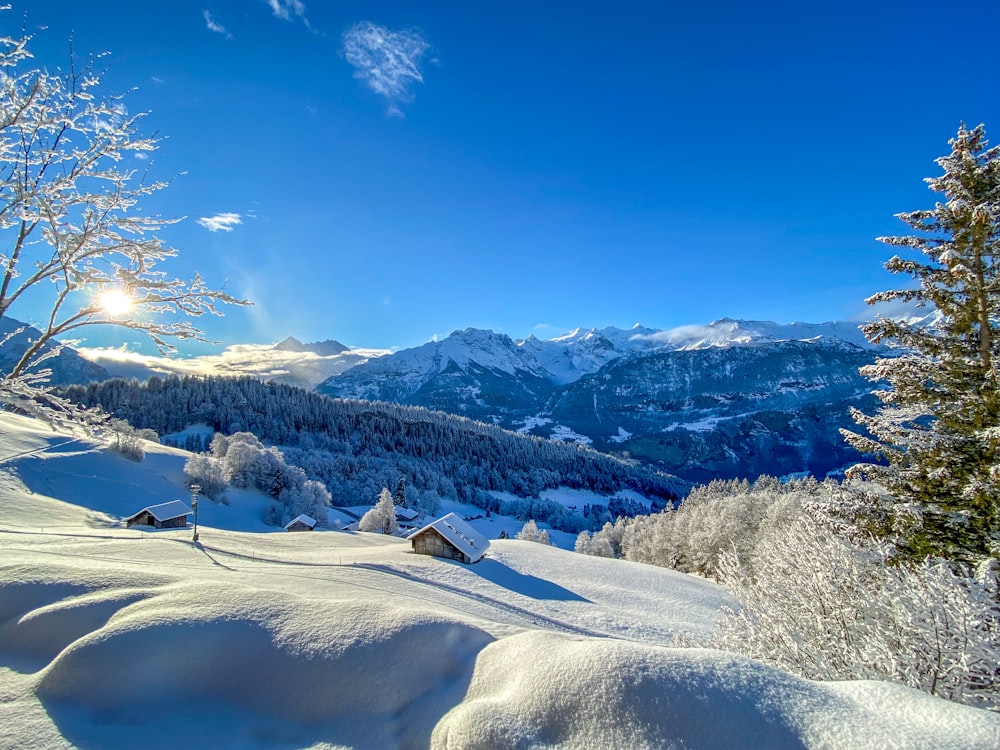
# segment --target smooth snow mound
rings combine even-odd
[[[707,649],[672,649],[619,641],[531,631],[498,641],[481,652],[466,699],[443,718],[433,732],[431,748],[618,748],[699,749],[766,748],[772,749],[890,747],[942,749],[997,748],[1000,744],[1000,720],[995,714],[939,700],[904,687],[885,683],[851,683],[845,691],[836,683],[812,683],[743,657]]]
[[[66,739],[76,746],[88,746],[99,735],[101,747],[135,747],[138,730],[144,747],[316,746],[318,739],[355,747],[426,747],[435,722],[463,696],[477,655],[493,638],[477,627],[445,616],[368,602],[317,600],[220,584],[148,579],[137,589],[135,578],[106,578],[104,588],[94,588],[101,581],[81,581],[67,568],[63,585],[15,573],[0,590],[8,618],[1,631],[8,663],[27,673],[52,660],[40,673],[34,691]]]

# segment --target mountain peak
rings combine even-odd
[[[319,342],[305,344],[294,337],[289,336],[280,342],[274,345],[273,349],[277,351],[294,352],[303,353],[308,352],[313,353],[319,356],[331,356],[343,353],[350,350],[348,347],[334,340],[330,339]]]

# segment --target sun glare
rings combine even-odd
[[[133,308],[133,300],[127,293],[119,289],[113,289],[102,293],[98,298],[99,306],[112,317],[122,316],[128,313]]]

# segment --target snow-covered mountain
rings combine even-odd
[[[635,325],[632,329],[578,329],[549,341],[532,337],[519,341],[492,332],[467,329],[437,341],[361,364],[323,382],[316,390],[329,395],[418,405],[459,414],[543,436],[576,440],[657,463],[669,471],[698,481],[715,477],[810,472],[822,475],[858,458],[843,442],[837,429],[850,425],[849,406],[868,403],[870,386],[857,371],[877,353],[854,323],[790,324],[723,319],[707,325],[658,330]]]
[[[601,329],[576,329],[565,335],[547,340],[540,340],[532,336],[520,342],[520,346],[533,355],[552,381],[558,384],[570,383],[589,373],[595,372],[607,363],[622,357],[631,356],[660,348],[664,345],[653,338],[659,331],[637,325],[631,329],[624,330],[613,327]]]
[[[325,381],[316,388],[319,392],[343,398],[376,400],[418,405],[473,417],[487,416],[495,411],[517,413],[530,409],[548,394],[553,384],[551,375],[530,352],[506,335],[486,330],[468,328],[451,334],[446,338],[372,360]]]
[[[273,346],[273,350],[277,351],[296,352],[310,352],[322,357],[338,355],[343,353],[349,351],[349,347],[335,340],[325,340],[321,342],[307,343],[303,343],[297,339],[290,336]]]
[[[660,344],[671,349],[699,349],[715,347],[726,347],[784,341],[842,341],[864,348],[872,347],[856,322],[801,323],[781,324],[764,321],[745,321],[724,318],[703,326],[695,325],[683,326],[663,331],[650,331],[635,337]]]

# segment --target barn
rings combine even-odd
[[[137,525],[144,525],[159,528],[187,528],[187,517],[191,512],[190,508],[183,502],[179,500],[169,502],[147,507],[125,519],[126,525],[130,527]]]
[[[475,563],[482,558],[489,546],[489,541],[481,534],[454,513],[450,513],[415,531],[408,537],[415,553],[457,560],[469,564]]]
[[[284,527],[286,531],[294,532],[305,531],[313,531],[317,525],[317,521],[311,517],[305,514],[301,514],[293,519]]]

